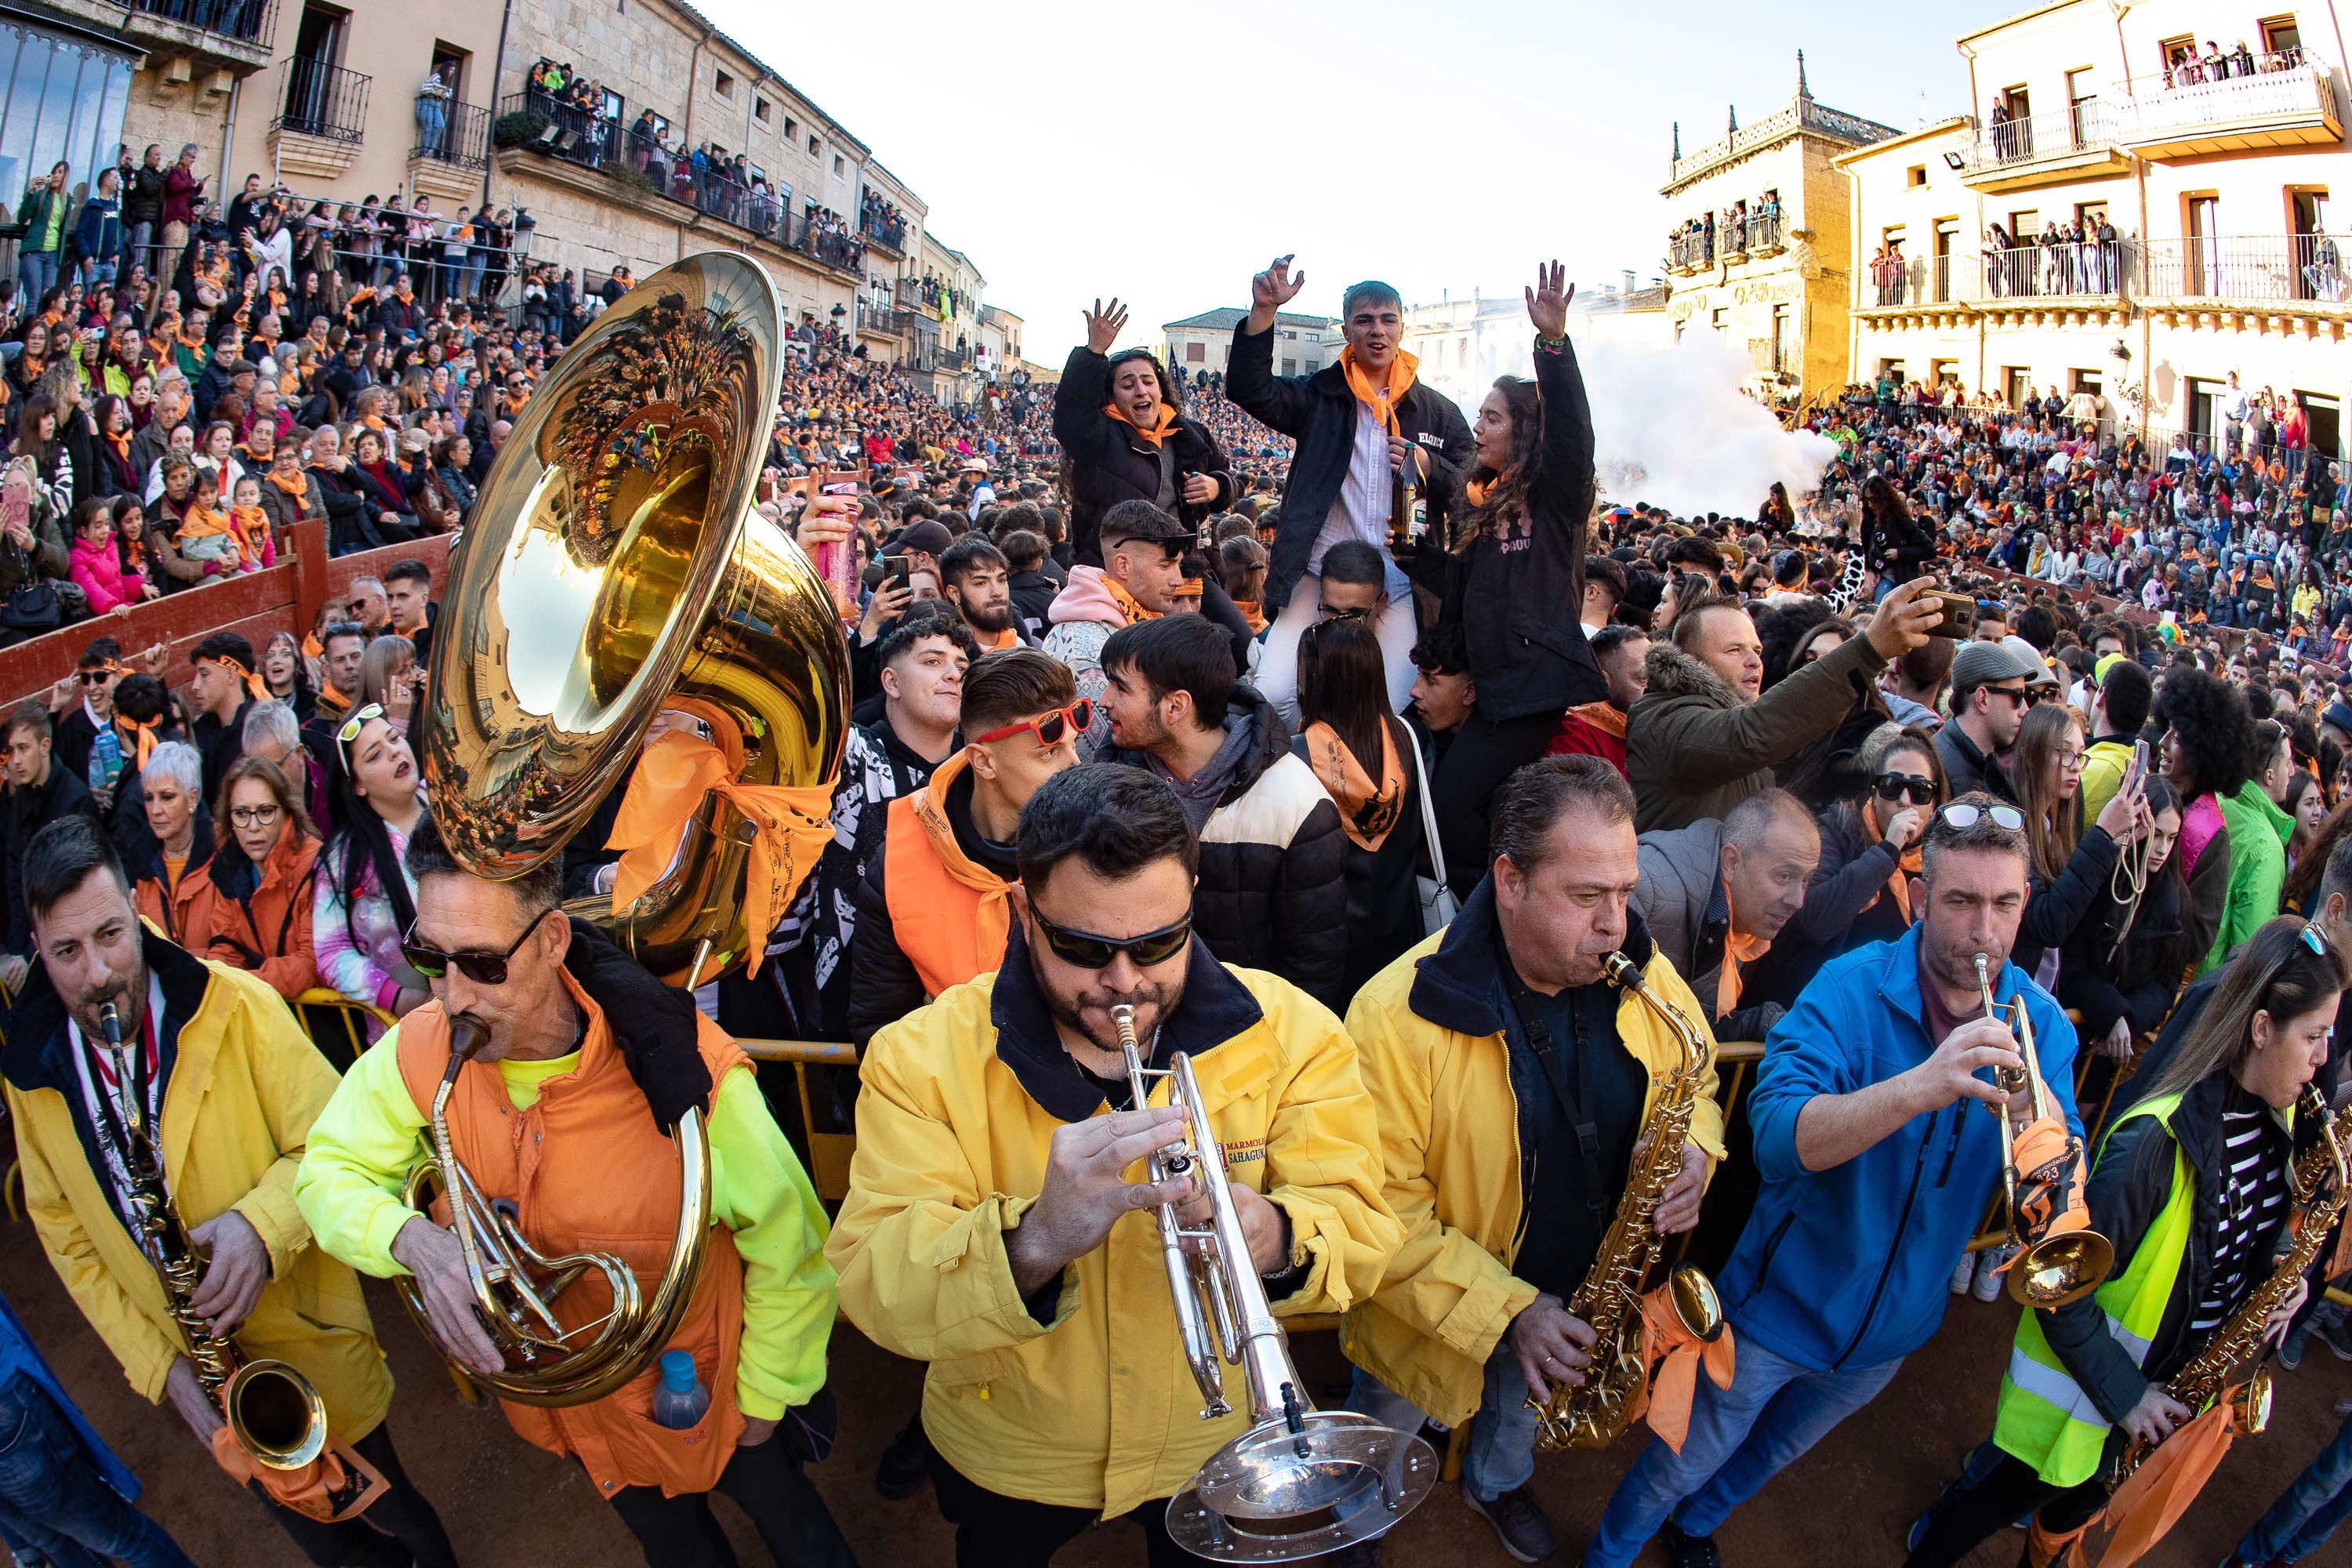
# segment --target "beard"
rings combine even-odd
[[[963,618],[977,631],[996,635],[1010,629],[1013,625],[1013,613],[1009,603],[983,604],[966,601],[961,606]]]
[[[1177,1005],[1184,990],[1184,979],[1118,991],[1097,985],[1068,994],[1055,989],[1038,967],[1034,954],[1031,960],[1033,975],[1053,1019],[1059,1026],[1083,1037],[1098,1051],[1118,1058],[1124,1051],[1116,1028],[1109,1019],[1109,1009],[1122,1005],[1133,1008],[1139,1051],[1148,1058],[1158,1029]]]
[[[137,965],[134,973],[118,975],[104,987],[86,992],[70,1000],[68,1011],[88,1042],[94,1047],[104,1048],[105,1034],[100,1014],[104,1004],[113,1003],[121,1037],[128,1043],[139,1039],[147,992],[147,976],[143,963]]]

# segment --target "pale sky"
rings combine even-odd
[[[988,280],[984,299],[1024,318],[1026,357],[1056,366],[1084,333],[1080,311],[1098,295],[1131,302],[1122,345],[1153,342],[1160,322],[1246,300],[1248,278],[1280,252],[1294,252],[1308,285],[1291,309],[1331,315],[1347,283],[1379,276],[1415,304],[1480,290],[1517,295],[1538,260],[1557,256],[1589,288],[1633,268],[1645,285],[1659,269],[1673,211],[1660,195],[1676,119],[1688,152],[1721,137],[1732,104],[1745,124],[1789,103],[1801,47],[1815,101],[1907,130],[1965,109],[1967,72],[1952,44],[1958,33],[2024,9],[2023,0],[1965,0],[1896,8],[1801,0],[1769,5],[1707,0],[1428,6],[1397,0],[1194,0],[1136,11],[1052,0],[985,7],[929,0],[782,7],[769,0],[697,0],[707,15],[862,140],[929,205],[929,232],[971,257]]]

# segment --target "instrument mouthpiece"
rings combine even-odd
[[[120,1049],[123,1044],[123,1036],[119,1011],[114,1002],[109,1001],[100,1005],[99,1017],[105,1043],[110,1048]]]
[[[444,1082],[454,1081],[458,1072],[488,1042],[488,1031],[479,1022],[468,1016],[459,1016],[449,1018],[449,1061],[445,1073]]]

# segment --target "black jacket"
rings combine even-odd
[[[160,225],[168,170],[149,168],[142,163],[130,177],[123,186],[122,220],[127,230],[131,225],[144,223]],[[162,237],[159,231],[150,242],[160,244]]]
[[[1041,571],[1033,569],[1011,574],[1008,585],[1013,610],[1029,637],[1040,639],[1050,626],[1048,611],[1061,586]]]
[[[1179,416],[1174,432],[1158,450],[1146,444],[1132,427],[1102,412],[1110,400],[1110,369],[1108,358],[1081,344],[1072,350],[1056,391],[1053,429],[1066,454],[1072,502],[1068,531],[1079,564],[1103,565],[1099,538],[1100,519],[1110,507],[1130,499],[1156,502],[1162,492],[1162,452],[1167,456],[1169,482],[1180,498],[1184,477],[1201,473],[1217,481],[1217,495],[1213,504],[1194,505],[1177,500],[1169,510],[1195,531],[1205,516],[1229,506],[1237,491],[1225,455],[1213,435],[1199,421]]]
[[[1202,833],[1193,910],[1194,931],[1222,963],[1268,970],[1297,985],[1337,1012],[1345,1008],[1348,844],[1336,806],[1306,763],[1289,752],[1287,730],[1266,700],[1244,686],[1233,694],[1227,722],[1253,725],[1254,744],[1226,786]],[[1146,754],[1108,747],[1101,759],[1154,770]]]
[[[1974,791],[1982,790],[2002,801],[2015,803],[2015,792],[1998,756],[1989,757],[1961,730],[1956,719],[1942,725],[1936,733],[1935,745],[1948,780],[1948,798],[1954,799]]]
[[[1273,374],[1274,329],[1253,335],[1237,330],[1228,361],[1226,395],[1263,425],[1293,437],[1297,444],[1285,485],[1280,522],[1265,583],[1263,610],[1269,621],[1278,616],[1306,569],[1316,541],[1340,493],[1355,447],[1357,401],[1336,363],[1304,377],[1278,377]],[[1451,399],[1418,380],[1395,407],[1400,431],[1406,439],[1422,445],[1431,469],[1427,484],[1427,520],[1431,538],[1450,538],[1447,520],[1475,446],[1467,424]],[[1573,621],[1576,605],[1568,605],[1559,613]]]
[[[96,820],[100,817],[84,779],[58,762],[53,752],[47,778],[39,786],[12,787],[0,802],[0,900],[5,900],[5,947],[7,953],[29,956],[33,944],[22,882],[22,863],[28,842],[44,825],[77,811]]]
[[[2081,1014],[2076,1034],[2083,1042],[2095,1042],[2106,1034],[2119,1017],[2127,1018],[2135,1037],[2158,1026],[2171,1008],[2186,951],[2181,882],[2167,869],[2150,879],[2126,933],[2120,931],[2124,909],[2109,900],[2095,919],[2084,921],[2064,941],[2056,994],[2063,1005]]]
[[[1343,834],[1348,942],[1343,989],[1349,997],[1424,935],[1417,879],[1427,868],[1421,779],[1407,750],[1418,740],[1401,719],[1388,719],[1403,770],[1403,789],[1395,823],[1378,848],[1366,851]],[[1308,761],[1305,736],[1292,739],[1293,754]]]
[[[1579,618],[1589,519],[1596,489],[1592,418],[1572,347],[1555,353],[1538,349],[1534,355],[1544,424],[1523,515],[1503,520],[1454,560],[1441,620],[1462,625],[1480,714],[1493,722],[1564,711],[1570,707],[1606,698],[1606,684],[1590,650]]]

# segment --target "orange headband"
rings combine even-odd
[[[268,700],[272,696],[262,678],[229,656],[214,656],[197,660],[229,670],[242,679],[253,698],[257,700]]]

